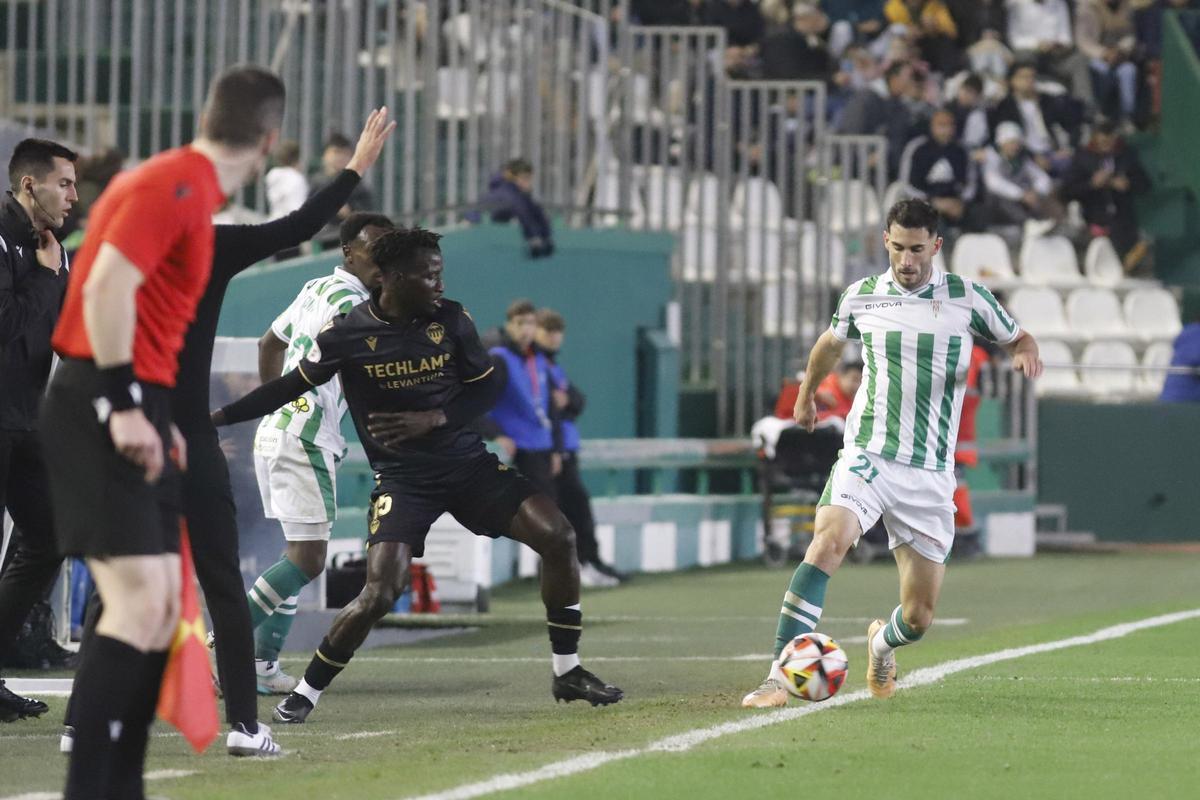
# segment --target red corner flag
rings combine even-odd
[[[158,716],[178,729],[197,753],[202,753],[218,734],[218,715],[205,642],[206,630],[199,606],[192,559],[186,524],[181,520],[180,554],[182,565],[181,614],[178,630],[170,648],[169,659],[162,681],[157,710]]]

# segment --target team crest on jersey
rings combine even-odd
[[[364,339],[367,345],[371,351],[375,351],[377,344],[378,340],[378,336],[369,336]]]
[[[941,307],[941,300],[931,300],[931,309],[934,317],[936,318],[939,316]]]
[[[445,333],[444,327],[439,323],[436,322],[429,325],[426,330],[427,335],[435,345],[439,344],[443,341]]]

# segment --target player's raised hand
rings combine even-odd
[[[794,419],[799,425],[809,432],[812,432],[815,428],[817,417],[817,412],[815,398],[805,398],[802,393],[798,398],[794,410]]]
[[[140,408],[132,408],[124,411],[115,411],[110,414],[108,425],[115,448],[121,455],[144,469],[146,483],[155,483],[161,475],[164,464],[163,442],[154,426],[149,422]]]
[[[375,412],[368,415],[368,431],[372,437],[384,447],[388,448],[425,435],[446,423],[445,413],[439,409],[427,411],[386,412]]]
[[[395,120],[388,122],[388,108],[384,106],[371,112],[368,117],[356,146],[355,152],[346,167],[362,176],[371,168],[378,158],[387,139],[396,126]]]

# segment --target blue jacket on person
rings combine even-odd
[[[1200,322],[1194,322],[1185,326],[1175,341],[1171,367],[1189,367],[1200,369]],[[1200,402],[1200,375],[1169,374],[1166,378],[1160,398],[1161,402]]]
[[[585,400],[582,394],[570,382],[564,370],[552,357],[548,356],[551,381],[554,389],[567,392],[569,398],[567,407],[556,411],[556,421],[559,428],[560,450],[564,452],[577,453],[580,447],[581,438],[575,420],[582,412]]]
[[[525,240],[540,240],[548,243],[552,238],[551,226],[543,208],[535,201],[531,194],[525,192],[515,183],[505,178],[502,173],[496,173],[489,181],[487,192],[478,200],[478,208],[465,215],[470,222],[479,222],[483,211],[488,212],[493,222],[506,223],[515,218],[520,223]]]
[[[535,349],[528,354],[518,352],[515,344],[508,339],[504,345],[491,348],[490,352],[494,357],[498,380],[504,381],[504,391],[488,415],[504,434],[514,441],[518,449],[532,451],[549,451],[555,448],[550,411],[551,378],[547,358]]]

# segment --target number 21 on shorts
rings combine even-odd
[[[849,472],[855,475],[859,478],[866,484],[870,484],[879,473],[878,469],[873,466],[865,454],[859,453],[855,465],[849,468]]]

